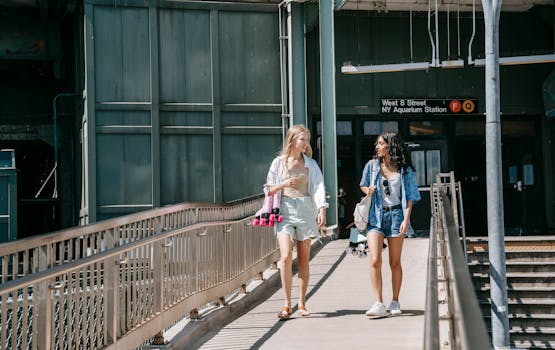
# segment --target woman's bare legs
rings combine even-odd
[[[299,307],[305,305],[305,299],[308,287],[309,279],[309,263],[311,240],[309,239],[302,241],[297,241],[297,252],[298,270],[299,292]]]
[[[282,285],[285,295],[285,301],[284,306],[291,307],[291,300],[292,278],[292,253],[293,243],[290,234],[279,234],[278,237],[278,241],[280,252],[280,258],[281,266],[280,273]]]
[[[401,263],[401,256],[404,237],[392,237],[388,238],[389,254],[389,262],[391,270],[392,276],[392,284],[393,300],[398,301],[399,299],[399,295],[402,282],[402,275],[403,275]]]
[[[381,272],[382,262],[382,249],[384,238],[384,236],[374,231],[369,231],[367,234],[367,240],[369,248],[370,254],[370,274],[372,285],[372,289],[377,302],[383,303],[382,288],[382,276]]]

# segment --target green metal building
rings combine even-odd
[[[18,238],[179,202],[227,201],[260,193],[269,163],[279,150],[284,124],[305,122],[312,131],[316,159],[322,164],[331,198],[330,221],[335,222],[336,184],[347,192],[347,214],[359,197],[357,186],[364,163],[370,158],[375,136],[384,130],[398,130],[408,143],[419,177],[423,200],[415,209],[414,227],[424,233],[429,225],[428,185],[436,172],[454,170],[462,185],[468,234],[486,234],[484,115],[484,23],[480,5],[468,0],[435,2],[423,1],[368,1],[283,3],[267,2],[149,1],[54,1],[0,0],[0,148],[15,149],[18,180]],[[555,231],[554,153],[555,121],[547,118],[553,105],[554,6],[549,0],[504,2],[500,25],[500,56],[514,64],[501,66],[501,95],[505,224],[507,234],[546,234]]]

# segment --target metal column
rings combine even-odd
[[[502,180],[501,141],[499,65],[499,21],[501,0],[482,0],[485,24],[485,47],[486,61],[485,76],[486,98],[486,171],[489,256],[490,265],[492,342],[495,349],[508,349],[510,345],[509,338],[508,305],[505,261],[503,195]]]
[[[304,5],[292,2],[288,4],[288,10],[289,16],[288,20],[289,38],[289,55],[290,61],[289,78],[290,110],[292,113],[293,124],[301,124],[307,126],[306,84],[306,70],[305,47],[304,10]]]
[[[335,89],[334,28],[334,4],[333,0],[320,0],[319,6],[320,40],[320,68],[321,90],[321,112],[322,134],[322,154],[323,170],[326,189],[329,193],[331,197],[328,201],[330,206],[327,212],[327,225],[337,224],[337,178],[336,135],[336,112]]]

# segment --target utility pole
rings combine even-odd
[[[337,224],[337,168],[336,145],[336,123],[335,78],[335,61],[334,38],[334,0],[319,0],[320,49],[321,104],[322,146],[323,160],[323,172],[326,189],[330,196],[329,201],[329,207],[327,211],[327,225],[332,225]]]
[[[485,25],[485,51],[486,56],[485,77],[486,101],[486,124],[485,128],[486,144],[486,175],[487,197],[488,235],[488,245],[490,268],[491,318],[492,342],[495,349],[510,349],[509,334],[508,308],[505,257],[504,234],[504,218],[502,184],[501,135],[500,106],[499,42],[499,24],[501,0],[482,0]]]

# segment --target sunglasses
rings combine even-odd
[[[385,194],[389,196],[391,193],[388,180],[386,178],[384,181],[383,179],[382,186],[383,184]]]

